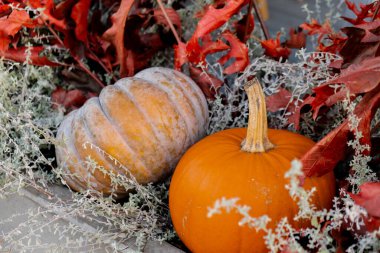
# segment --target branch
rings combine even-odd
[[[264,34],[265,40],[268,40],[270,37],[268,30],[265,24],[265,21],[264,21],[258,8],[256,0],[251,0],[252,3],[256,14],[259,20],[262,30]]]
[[[157,0],[158,3],[160,8],[162,11],[164,15],[165,19],[166,19],[173,34],[177,42],[177,44],[180,44],[181,42],[181,40],[175,28],[168,15],[162,2],[162,0]]]
[[[101,80],[93,73],[88,69],[78,56],[71,54],[74,59],[78,64],[79,67],[92,78],[93,78],[96,83],[102,88],[106,87],[105,86]],[[46,21],[41,18],[45,25],[57,40],[61,45],[63,47],[65,47],[64,43],[58,35]]]

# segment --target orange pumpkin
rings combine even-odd
[[[111,190],[111,180],[108,174],[98,170],[88,170],[84,162],[88,156],[110,173],[128,175],[127,168],[138,182],[144,184],[157,181],[169,174],[188,147],[204,136],[208,119],[208,113],[206,100],[198,86],[189,78],[180,72],[165,68],[150,68],[140,72],[133,77],[121,79],[113,85],[104,88],[98,97],[89,99],[81,108],[70,113],[62,123],[58,130],[57,137],[62,144],[56,146],[56,152],[58,164],[66,168],[68,173],[64,178],[71,187],[76,190],[83,190],[89,187],[108,194]],[[121,194],[125,193],[125,189],[118,189],[117,193]],[[115,159],[123,165],[117,164],[111,157]]]
[[[215,201],[222,198],[239,198],[239,204],[251,206],[250,215],[254,217],[268,215],[272,220],[268,226],[273,228],[282,217],[286,217],[297,228],[310,225],[306,222],[294,222],[293,217],[298,211],[297,205],[291,198],[285,186],[289,181],[284,178],[284,174],[290,169],[292,160],[300,157],[314,145],[313,141],[303,136],[288,131],[267,129],[265,98],[259,83],[251,80],[245,88],[249,99],[249,114],[248,129],[242,128],[225,130],[212,135],[205,138],[190,148],[181,159],[174,173],[169,190],[169,206],[172,219],[175,229],[181,239],[192,252],[267,252],[263,238],[264,234],[246,226],[238,226],[242,216],[234,212],[218,214],[207,218],[208,208],[213,206]],[[319,209],[324,208],[330,208],[335,191],[335,180],[333,174],[329,173],[321,177],[315,177],[307,178],[304,185],[307,190],[314,186],[317,190],[311,202]]]

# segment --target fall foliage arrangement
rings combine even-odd
[[[377,252],[380,248],[380,152],[380,1],[358,4],[348,1],[316,1],[315,12],[304,6],[308,20],[286,33],[269,34],[258,1],[232,0],[213,1],[85,0],[17,0],[1,2],[0,7],[0,141],[5,144],[0,150],[0,194],[5,196],[24,187],[31,187],[53,198],[49,185],[63,184],[72,191],[73,201],[57,204],[71,215],[87,216],[103,227],[88,236],[88,241],[101,243],[111,236],[122,242],[134,237],[138,250],[143,250],[147,240],[167,241],[184,250],[199,252]],[[16,229],[0,237],[6,249],[24,250],[31,246],[23,244]],[[76,227],[56,229],[67,233]],[[68,242],[66,247],[71,248],[79,242]],[[330,12],[320,11],[323,3]]]

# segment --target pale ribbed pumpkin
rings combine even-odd
[[[223,198],[239,198],[239,204],[253,207],[249,214],[254,217],[268,215],[271,219],[269,227],[274,228],[276,224],[282,217],[286,217],[297,228],[304,227],[310,224],[306,221],[293,222],[293,218],[299,209],[296,202],[292,200],[285,186],[289,181],[283,176],[291,168],[291,161],[296,158],[301,158],[315,143],[311,140],[298,134],[283,130],[267,129],[266,109],[264,95],[259,83],[252,80],[246,87],[249,103],[249,116],[248,129],[242,128],[225,130],[209,136],[192,146],[181,159],[173,175],[169,191],[169,206],[173,224],[178,235],[191,252],[199,253],[228,252],[255,252],[259,253],[268,252],[263,240],[264,232],[258,232],[253,228],[238,225],[243,216],[234,211],[229,213],[225,212],[208,217],[208,208],[213,206],[216,200]],[[312,199],[312,203],[319,209],[331,207],[333,197],[335,193],[335,180],[332,172],[323,176],[306,178],[304,186],[307,190],[315,186],[317,190]]]
[[[56,153],[58,164],[68,169],[68,175],[64,177],[68,184],[75,190],[81,190],[86,189],[89,181],[92,188],[105,193],[110,193],[111,189],[110,177],[98,170],[92,171],[86,168],[84,161],[89,157],[110,172],[117,174],[129,175],[125,172],[126,167],[140,184],[158,181],[170,173],[188,147],[205,135],[208,119],[208,112],[206,100],[198,86],[187,76],[175,70],[155,67],[141,71],[133,77],[121,79],[113,85],[103,89],[98,97],[89,99],[81,108],[70,113],[64,120],[58,130],[57,138],[61,145],[56,145]],[[116,165],[110,156],[120,162],[124,166]],[[120,188],[117,192],[122,195],[125,191]]]

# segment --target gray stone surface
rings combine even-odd
[[[58,211],[55,213],[46,213],[46,208],[53,200],[33,190],[21,190],[21,194],[15,194],[0,200],[0,252],[14,252],[20,253],[20,248],[16,245],[19,243],[35,245],[36,240],[39,240],[41,247],[24,247],[25,252],[34,252],[38,253],[49,252],[113,252],[111,245],[116,245],[120,250],[116,252],[136,252],[136,247],[132,239],[129,243],[119,244],[111,238],[100,244],[93,246],[93,242],[83,241],[80,248],[77,244],[72,249],[63,247],[68,239],[73,240],[81,238],[81,232],[74,234],[69,233],[62,236],[56,232],[57,226],[61,228],[70,224],[74,224],[81,228],[81,230],[90,233],[96,231],[95,227],[87,220],[83,218],[74,218]],[[162,243],[149,241],[146,246],[144,252],[151,253],[180,253],[182,251],[167,243]],[[52,186],[53,192],[63,200],[69,200],[71,194],[66,188],[57,186]],[[15,245],[10,245],[9,241],[4,238],[18,229],[21,233],[13,235]],[[30,218],[31,213],[41,213],[35,216],[34,222],[26,223]]]

